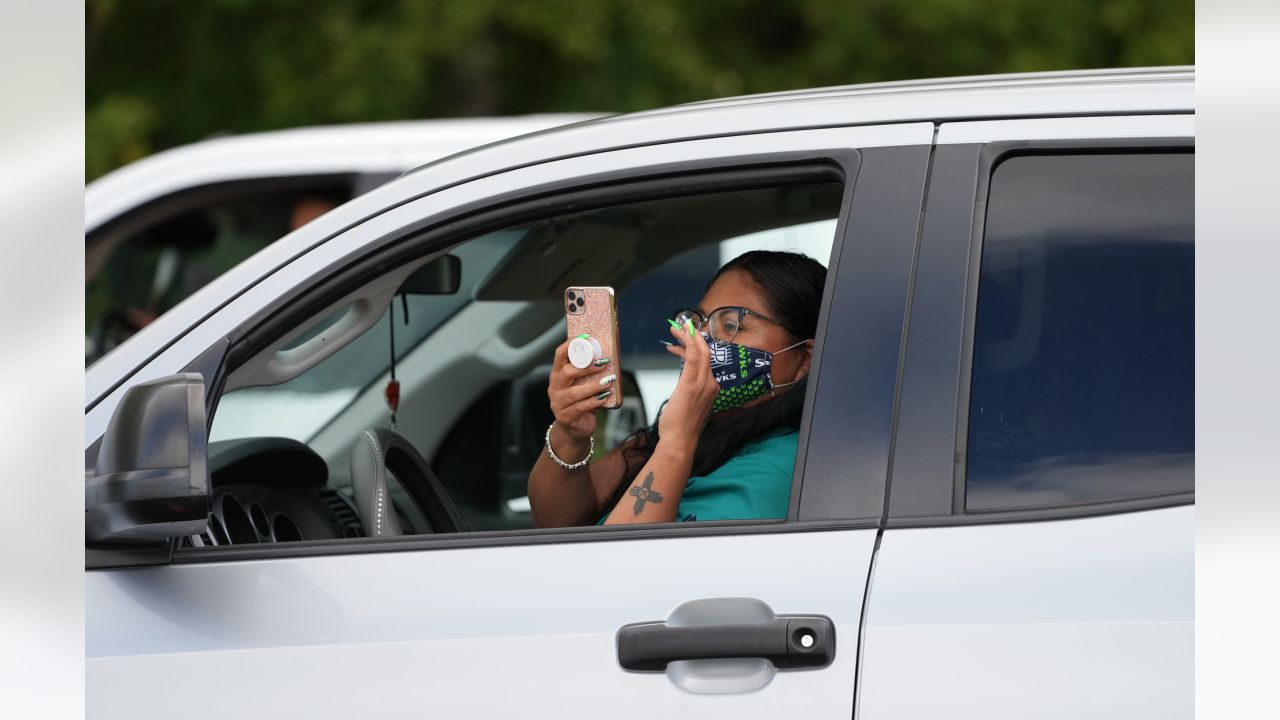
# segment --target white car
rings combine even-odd
[[[275,242],[197,291],[86,370],[86,702],[93,717],[423,715],[454,717],[1190,718],[1193,711],[1194,319],[1194,70],[1170,68],[982,77],[831,88],[706,102],[586,122],[485,147],[429,165],[359,196]],[[671,310],[698,300],[710,275],[726,258],[756,246],[804,248],[829,266],[786,519],[531,529],[524,486],[546,430],[546,365],[565,334],[561,293],[566,285],[613,285],[618,295],[625,408],[609,414],[599,451],[652,419],[656,399],[632,383],[638,374],[673,370],[659,343]],[[393,419],[384,395],[393,374],[401,397]],[[385,441],[378,456],[362,455],[366,432]],[[371,538],[379,522],[401,531]]]
[[[365,123],[305,128],[216,137],[158,153],[115,170],[85,186],[86,281],[88,326],[86,358],[94,361],[129,335],[222,272],[308,220],[411,169],[455,153],[515,136],[598,117],[592,114],[543,114],[512,117]]]

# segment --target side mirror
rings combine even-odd
[[[396,294],[414,294],[427,295],[454,294],[459,290],[461,275],[461,262],[458,257],[451,255],[444,255],[433,260],[420,267],[407,277]]]
[[[144,541],[199,534],[207,529],[211,500],[210,496],[204,384],[200,374],[184,373],[133,386],[123,396],[104,433],[93,474],[85,483],[86,539],[97,542]]]

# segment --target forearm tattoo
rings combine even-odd
[[[654,477],[653,472],[648,472],[641,486],[633,486],[627,493],[636,498],[634,509],[634,514],[638,516],[641,513],[646,502],[658,503],[662,502],[663,498],[661,494],[652,488],[652,484]]]

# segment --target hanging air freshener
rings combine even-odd
[[[400,398],[400,385],[396,377],[395,366],[394,319],[394,301],[389,307],[390,367],[390,378],[384,390],[384,397],[390,412],[390,429],[394,431],[396,427],[396,415]],[[405,310],[407,318],[407,304]]]
[[[392,423],[394,426],[395,418],[395,414],[398,408],[400,386],[399,381],[393,378],[388,383],[384,391],[385,400],[390,410],[392,419]]]

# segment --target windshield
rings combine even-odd
[[[221,397],[209,441],[261,436],[286,437],[306,442],[349,406],[364,389],[385,375],[390,365],[391,339],[393,318],[396,360],[400,361],[450,317],[473,300],[474,289],[516,246],[526,230],[517,229],[493,232],[450,251],[460,259],[462,273],[458,292],[450,295],[409,295],[396,297],[377,325],[308,371],[289,381],[275,386],[246,388],[230,392]],[[314,330],[299,337],[293,344],[299,344],[328,326],[328,320],[317,324]]]

